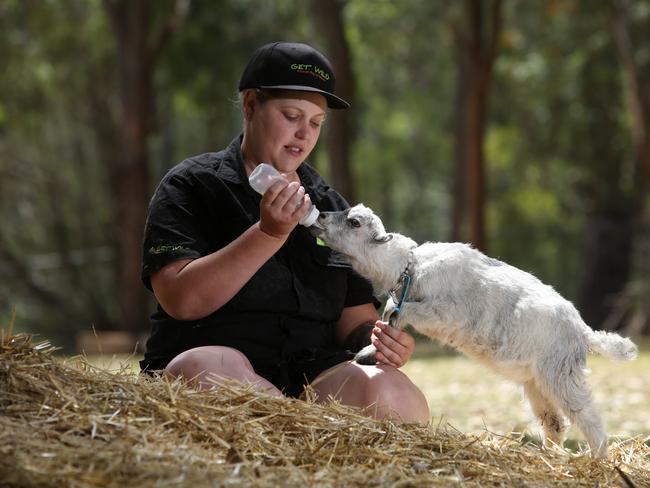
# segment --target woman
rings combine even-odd
[[[429,412],[424,396],[399,369],[412,355],[415,342],[407,333],[390,328],[379,319],[370,285],[312,236],[306,228],[297,224],[313,202],[321,211],[347,209],[347,202],[326,184],[305,161],[318,140],[328,107],[338,109],[350,106],[334,94],[335,76],[327,59],[309,45],[283,42],[264,45],[254,53],[239,82],[245,130],[227,149],[190,158],[173,168],[162,180],[150,204],[144,240],[143,281],[154,293],[159,305],[152,317],[152,333],[142,365],[143,371],[164,370],[168,375],[196,378],[200,386],[209,387],[216,378],[230,378],[254,384],[271,393],[298,396],[309,382],[322,402],[331,395],[343,403],[364,408],[379,418],[390,416],[406,421],[428,422]],[[252,190],[246,179],[261,161],[272,165],[284,175],[261,196]],[[378,348],[376,366],[363,366],[347,361],[371,340]]]

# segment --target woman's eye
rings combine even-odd
[[[289,114],[285,113],[284,115],[286,119],[290,121],[294,121],[298,120],[299,117],[297,115],[293,114]]]
[[[353,219],[349,219],[348,222],[350,226],[355,227],[357,228],[361,226],[360,222],[356,219],[352,218]]]

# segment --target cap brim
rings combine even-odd
[[[307,86],[295,85],[272,85],[274,86],[265,85],[258,88],[267,89],[275,89],[297,91],[302,91],[320,93],[326,98],[328,107],[334,109],[346,109],[350,107],[349,103],[341,98],[329,92]]]

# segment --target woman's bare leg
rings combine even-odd
[[[233,348],[222,346],[203,346],[185,351],[172,359],[165,369],[165,373],[173,377],[182,376],[188,379],[193,379],[197,381],[200,388],[205,389],[212,387],[219,378],[233,379],[246,383],[250,383],[270,394],[281,396],[283,395],[274,385],[264,378],[256,374],[250,362],[243,353]]]
[[[393,418],[406,422],[418,422],[426,424],[430,419],[429,407],[423,394],[406,375],[394,367],[385,365],[367,366],[349,362],[337,365],[323,372],[312,382],[312,386],[317,395],[318,401],[325,403],[330,398],[334,398],[344,404],[366,409],[368,414],[377,418]]]

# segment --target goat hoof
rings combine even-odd
[[[375,354],[377,350],[373,345],[368,345],[359,351],[356,355],[354,359],[358,364],[367,365],[375,365],[376,363]]]

